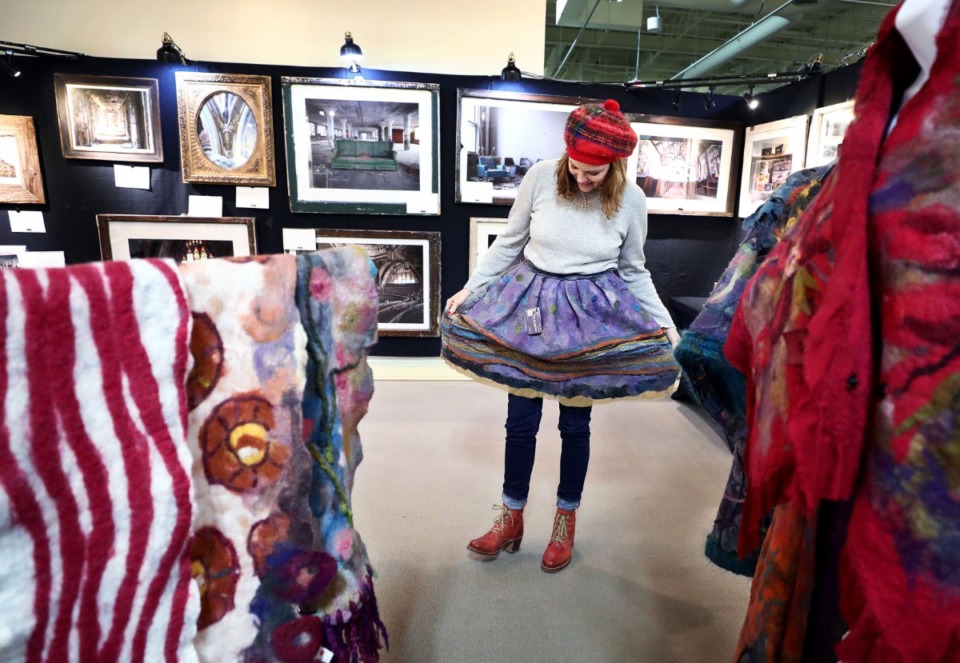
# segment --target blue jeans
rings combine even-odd
[[[503,502],[508,508],[517,509],[523,508],[528,496],[530,479],[535,458],[536,438],[542,417],[542,398],[528,398],[509,394],[507,413]],[[591,407],[573,407],[560,404],[559,428],[562,442],[557,507],[564,509],[575,509],[579,506],[589,461],[589,454]]]

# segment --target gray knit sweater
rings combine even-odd
[[[509,215],[507,225],[484,255],[465,287],[474,292],[504,272],[521,250],[532,265],[546,272],[557,274],[595,274],[615,268],[645,310],[662,327],[675,327],[671,317],[658,295],[646,268],[643,247],[647,232],[647,215],[645,195],[635,183],[627,182],[619,212],[608,220],[600,206],[600,195],[597,190],[586,195],[587,207],[583,208],[584,199],[578,195],[569,203],[557,194],[555,174],[557,163],[555,159],[537,163],[524,176]]]

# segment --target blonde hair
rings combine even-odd
[[[625,159],[618,159],[610,163],[610,168],[599,188],[601,196],[601,209],[607,218],[612,218],[619,211],[627,181]],[[557,181],[557,192],[559,196],[568,201],[572,201],[579,189],[575,179],[569,172],[569,157],[565,152],[560,158],[555,172]]]

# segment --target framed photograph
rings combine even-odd
[[[378,334],[382,336],[419,337],[439,337],[440,291],[440,233],[433,231],[389,231],[322,229],[311,230],[283,228],[283,243],[286,252],[299,254],[327,248],[352,244],[360,246],[370,257],[377,269],[376,285],[379,298],[378,309]],[[307,232],[314,232],[313,245],[304,237]]]
[[[176,78],[182,178],[185,182],[256,186],[272,186],[276,185],[271,87],[269,76],[201,73],[177,71]]]
[[[12,269],[19,268],[23,260],[23,256],[27,251],[26,245],[0,245],[0,269]]]
[[[457,182],[456,201],[461,202],[512,205],[524,175],[532,165],[542,160],[560,157],[565,151],[564,132],[567,117],[576,107],[585,103],[601,103],[597,100],[494,91],[458,89],[457,161],[456,176]]]
[[[439,176],[439,86],[435,84],[282,77],[287,169],[291,211],[313,213],[438,215],[440,211]]]
[[[45,202],[45,197],[39,159],[39,154],[33,120],[30,116],[0,115],[0,203],[19,204],[41,204]]]
[[[661,116],[625,114],[638,137],[638,147],[628,160],[628,173],[634,175],[637,183],[646,194],[648,213],[663,214],[713,216],[734,216],[735,166],[740,154],[742,135],[738,123],[699,120]]]
[[[473,273],[477,265],[487,250],[496,239],[507,223],[507,218],[470,218],[470,241],[469,274]]]
[[[787,178],[790,174],[803,168],[806,150],[809,116],[804,115],[748,127],[745,132],[738,215],[744,218],[754,213]]]
[[[128,162],[163,162],[163,155],[159,109],[158,80],[150,78],[132,78],[105,76],[75,75],[56,73],[54,79],[61,147],[64,158],[89,159]]]
[[[135,258],[171,258],[180,263],[217,258],[250,256],[256,254],[254,217],[208,217],[131,215],[100,214],[96,216],[102,260],[119,260]]]
[[[805,164],[806,168],[816,167],[828,164],[837,157],[847,128],[854,118],[854,101],[850,100],[845,102],[815,109],[811,120],[806,160]]]

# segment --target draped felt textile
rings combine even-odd
[[[742,373],[731,366],[723,354],[723,348],[736,308],[747,282],[786,229],[793,225],[818,192],[824,175],[832,166],[823,166],[793,173],[755,212],[744,220],[743,226],[747,233],[730,264],[721,276],[698,316],[683,333],[675,351],[676,358],[688,377],[696,397],[707,412],[720,426],[733,456],[729,478],[705,549],[707,557],[720,567],[744,575],[753,575],[760,548],[755,548],[740,558],[737,547],[745,488],[742,457],[746,435],[746,384]]]
[[[843,661],[934,663],[960,660],[960,469],[960,342],[960,131],[960,98],[956,82],[960,73],[960,2],[953,0],[937,42],[937,57],[927,83],[900,111],[896,126],[884,141],[889,112],[895,105],[895,95],[912,81],[917,69],[906,45],[893,27],[896,10],[887,17],[863,68],[856,98],[857,115],[846,136],[837,168],[828,177],[818,198],[749,283],[728,338],[727,355],[748,377],[747,493],[740,549],[748,549],[756,539],[756,521],[771,505],[791,499],[808,514],[821,499],[855,499],[843,554],[841,606],[850,631],[836,652]]]
[[[0,428],[0,600],[0,659],[15,661],[196,661],[192,643],[200,605],[190,575],[189,539],[194,511],[190,478],[191,458],[186,446],[186,407],[184,387],[189,358],[190,319],[180,278],[172,261],[142,260],[43,270],[0,270],[0,396],[3,424]]]
[[[376,295],[370,263],[362,251],[354,248],[327,251],[298,261],[294,256],[205,261],[181,266],[195,323],[191,346],[196,362],[187,388],[190,402],[189,439],[195,458],[194,474],[198,506],[198,528],[193,547],[194,570],[201,586],[202,606],[196,645],[201,660],[288,661],[311,660],[325,647],[334,652],[337,661],[377,661],[382,625],[379,621],[365,549],[352,527],[349,499],[353,470],[361,457],[356,428],[373,390],[365,358],[375,334]]]
[[[640,302],[613,271],[592,275],[555,275],[540,271],[525,260],[516,261],[505,273],[468,297],[455,314],[441,317],[441,357],[453,368],[487,384],[495,385],[519,396],[551,398],[572,406],[584,406],[617,398],[660,398],[676,390],[679,372],[668,340],[659,325],[643,310]],[[543,325],[539,333],[529,333],[527,310],[539,310]]]

